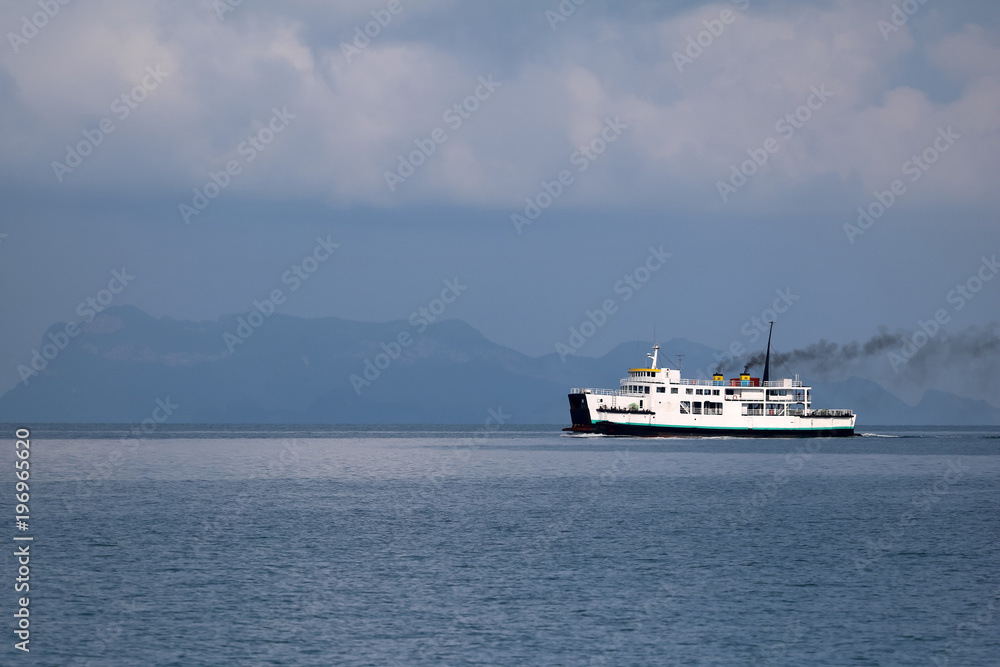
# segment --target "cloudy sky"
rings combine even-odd
[[[943,308],[951,334],[989,324],[1000,311],[1000,280],[980,282],[959,309],[955,288],[990,273],[987,262],[1000,251],[998,167],[1000,160],[1000,4],[984,1],[667,2],[390,0],[161,2],[12,0],[0,8],[0,204],[0,392],[18,382],[16,369],[55,321],[81,320],[79,305],[107,288],[115,270],[134,276],[112,302],[135,305],[156,316],[200,320],[248,310],[278,287],[288,294],[281,313],[375,321],[403,319],[441,294],[446,279],[468,286],[442,316],[464,319],[495,341],[533,355],[549,352],[610,298],[616,309],[578,352],[598,356],[622,341],[680,336],[721,348],[739,341],[752,348],[752,320],[776,305],[782,347],[868,339],[882,327],[909,332]],[[293,293],[284,273],[314,253],[318,237],[340,245]]]

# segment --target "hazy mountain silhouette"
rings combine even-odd
[[[171,423],[479,423],[490,409],[502,409],[512,423],[569,424],[567,393],[572,386],[615,387],[627,368],[645,365],[648,342],[626,342],[600,358],[551,354],[533,358],[496,344],[462,321],[450,320],[431,325],[421,332],[409,322],[363,323],[334,318],[302,319],[273,313],[256,329],[248,326],[239,330],[249,337],[223,339],[225,332],[237,337],[238,316],[228,316],[210,323],[154,318],[133,307],[111,307],[87,325],[43,369],[0,397],[0,420],[11,422],[136,422],[165,414],[156,401],[172,403]],[[920,406],[910,407],[871,381],[854,378],[841,383],[815,384],[816,407],[851,407],[860,414],[859,424],[1000,424],[1000,412],[984,402],[965,399],[942,392],[928,392]],[[683,369],[715,368],[713,349],[682,339],[663,342],[664,364],[676,363],[676,354],[684,354]],[[401,331],[410,335],[410,345],[394,347]],[[49,329],[54,336],[65,329],[61,323]]]

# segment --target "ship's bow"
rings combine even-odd
[[[572,425],[568,430],[586,432],[591,432],[594,430],[592,424],[591,416],[586,394],[581,393],[571,393],[568,395],[570,406],[570,410]]]

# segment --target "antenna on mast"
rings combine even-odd
[[[682,365],[683,357],[686,355],[682,354],[676,354],[675,356],[677,357],[678,361],[678,369],[679,371],[682,369]]]

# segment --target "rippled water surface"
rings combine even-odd
[[[641,439],[566,436],[554,427],[513,427],[489,434],[474,427],[174,427],[134,439],[121,426],[58,426],[32,429],[31,654],[14,651],[11,631],[0,654],[2,664],[101,665],[386,665],[390,664],[711,665],[1000,665],[1000,429],[875,429],[866,437],[827,440]],[[13,549],[5,550],[4,616],[15,610]],[[0,476],[0,488],[13,521],[13,473]],[[7,469],[13,471],[13,439],[6,437]]]

